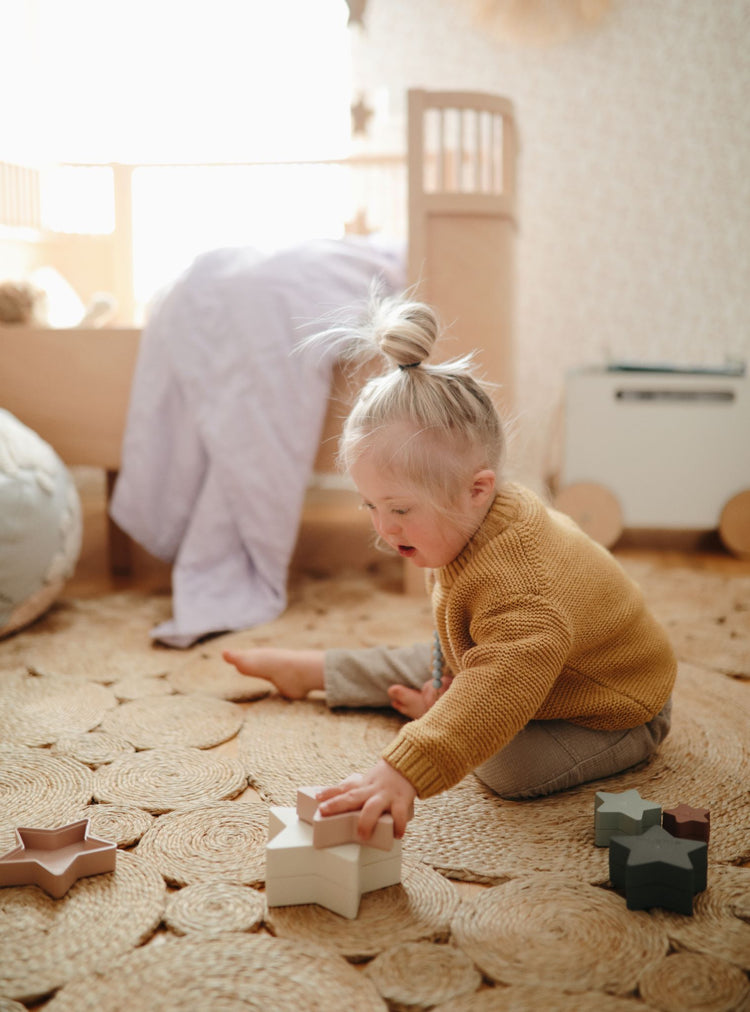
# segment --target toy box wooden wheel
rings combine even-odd
[[[619,538],[623,529],[622,510],[616,497],[604,486],[594,483],[576,483],[563,488],[554,499],[555,508],[571,517],[590,537],[606,547],[612,546]]]
[[[729,499],[722,511],[719,523],[719,535],[726,548],[738,557],[750,559],[750,489],[746,489]]]

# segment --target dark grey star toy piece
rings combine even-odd
[[[642,834],[636,835],[615,834],[610,840],[609,861],[610,878],[615,889],[624,889],[628,909],[646,909],[652,907],[660,907],[691,916],[693,895],[704,890],[707,882],[707,843],[674,837],[660,826],[652,826]]]

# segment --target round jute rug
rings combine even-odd
[[[0,996],[0,1012],[27,1012],[26,1006],[11,999]]]
[[[750,651],[747,646],[750,635],[750,577],[735,576],[730,581],[721,574],[708,572],[700,568],[667,567],[630,559],[625,561],[625,567],[643,586],[655,615],[663,622],[679,660],[739,678],[750,678]]]
[[[703,667],[708,667],[731,677],[742,679],[750,679],[750,652],[747,647],[750,634],[750,617],[745,613],[733,615],[719,624],[714,625],[689,623],[671,624],[668,630],[672,644],[679,659]]]
[[[2,738],[3,742],[35,746],[50,744],[62,736],[85,732],[97,726],[108,711],[117,706],[117,699],[111,690],[101,685],[80,682],[72,679],[30,675],[23,670],[11,673],[5,672],[0,680],[0,710],[2,714]]]
[[[746,971],[750,971],[750,867],[719,866],[712,863],[713,827],[709,849],[709,864],[706,890],[696,895],[693,901],[693,916],[687,916],[656,909],[652,911],[653,920],[663,926],[675,947],[717,957],[735,964]]]
[[[15,827],[55,828],[76,820],[81,809],[91,801],[93,790],[93,773],[88,767],[68,757],[50,755],[47,751],[19,746],[0,747],[0,854],[16,846]]]
[[[88,976],[67,985],[45,1006],[45,1012],[120,1012],[124,1009],[144,1008],[143,1001],[160,1012],[194,1012],[205,1009],[214,1012],[238,1012],[242,1010],[278,1012],[349,1009],[359,1012],[386,1012],[387,1007],[371,982],[343,959],[319,948],[261,934],[229,934],[213,937],[169,938],[161,944],[149,944],[109,966],[106,974]]]
[[[161,919],[166,899],[166,887],[157,870],[147,862],[127,852],[118,851],[115,872],[79,879],[61,899],[53,899],[36,886],[0,888],[0,993],[24,1001],[34,1000],[76,977],[106,969],[112,959],[142,943],[155,931]]]
[[[91,731],[78,735],[66,735],[58,739],[51,747],[50,752],[54,755],[66,755],[94,768],[112,761],[125,753],[131,753],[135,751],[134,746],[126,739],[100,731]]]
[[[622,995],[634,990],[641,975],[650,963],[667,953],[669,945],[666,929],[643,911],[628,911],[620,896],[603,889],[557,875],[536,874],[491,887],[459,905],[452,924],[454,940],[492,980],[511,985],[543,983],[571,992],[600,990]]]
[[[750,982],[740,968],[719,958],[688,952],[679,952],[665,957],[646,969],[639,980],[639,992],[644,1001],[650,1006],[663,1012],[689,1012],[694,1009],[703,1012],[747,1012],[750,1008]]]
[[[240,802],[224,802],[172,812],[159,818],[144,835],[137,847],[137,852],[152,861],[170,885],[184,886],[208,880],[220,879],[245,885],[261,885],[265,880],[265,851],[268,833],[268,814],[265,805]]]
[[[352,961],[367,959],[396,944],[422,940],[443,941],[448,938],[451,920],[460,903],[457,889],[441,875],[420,862],[403,862],[401,884],[367,893],[362,896],[357,919],[349,920],[315,904],[285,907],[272,907],[267,910],[266,922],[274,935],[304,941],[319,941]]]
[[[410,1012],[410,1010],[431,1008],[436,1005],[477,991],[482,983],[482,976],[468,956],[455,946],[428,942],[412,942],[394,946],[381,953],[365,967],[364,972],[373,981],[379,992],[388,1003],[391,1012]]]
[[[729,580],[724,574],[712,572],[700,566],[665,566],[660,560],[629,558],[622,558],[621,562],[630,575],[640,584],[654,613],[668,628],[676,623],[695,624],[706,620],[712,624],[721,623],[734,615],[744,612],[746,616],[750,610],[750,577],[733,574]]]
[[[98,802],[132,805],[157,814],[194,805],[233,798],[245,789],[247,782],[242,765],[238,760],[195,748],[174,747],[155,749],[124,755],[107,765],[99,767],[94,774],[93,795]]]
[[[119,649],[113,646],[110,636],[121,634],[122,615],[117,615],[109,629],[103,629],[92,639],[82,628],[78,636],[56,636],[33,641],[24,660],[33,673],[52,677],[65,677],[80,681],[110,685],[126,678],[139,677],[156,677],[164,675],[170,662],[168,656],[157,652],[147,653],[134,646],[135,636],[130,644]]]
[[[107,715],[101,724],[101,730],[129,739],[139,750],[177,745],[208,749],[235,736],[243,723],[244,715],[242,708],[230,702],[203,696],[168,695],[147,697],[123,703]]]
[[[295,805],[298,786],[333,784],[355,770],[365,769],[376,761],[383,748],[393,739],[404,721],[396,715],[379,711],[345,710],[333,712],[320,700],[312,699],[295,702],[274,697],[259,701],[250,708],[238,737],[238,753],[251,783],[265,800],[278,805]]]
[[[243,675],[230,665],[217,653],[199,647],[197,652],[183,663],[173,669],[168,676],[168,682],[175,691],[187,694],[203,694],[234,701],[249,701],[259,699],[269,695],[272,687],[268,681]]]
[[[173,690],[166,678],[156,675],[147,675],[133,674],[125,677],[112,684],[112,689],[118,699],[123,702],[155,696],[171,695]]]
[[[213,878],[180,889],[169,897],[164,917],[165,924],[178,935],[215,935],[230,932],[256,931],[262,926],[265,909],[265,901],[262,893],[250,887]]]
[[[88,818],[90,823],[90,832],[92,836],[117,843],[121,847],[129,847],[138,841],[154,822],[154,816],[142,809],[132,806],[109,804],[94,804],[88,806],[79,813],[79,818]]]
[[[432,1012],[533,1012],[539,1010],[559,1012],[642,1012],[646,1007],[637,1001],[600,992],[579,992],[572,994],[540,985],[511,986],[507,987],[499,985],[494,987],[435,1006]]]
[[[123,592],[78,599],[65,598],[24,634],[18,637],[15,646],[24,662],[35,672],[61,675],[109,684],[134,674],[147,675],[165,674],[174,662],[174,652],[154,645],[147,634],[150,627],[169,617],[172,604],[168,595],[150,595],[133,592]]]

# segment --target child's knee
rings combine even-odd
[[[515,800],[546,796],[592,781],[612,776],[651,758],[669,729],[669,711],[666,707],[652,722],[627,730],[613,732],[588,729],[562,721],[532,721],[503,749],[475,771],[480,780],[503,799]]]

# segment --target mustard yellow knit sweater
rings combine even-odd
[[[561,719],[596,729],[625,729],[648,722],[667,703],[676,677],[676,660],[665,633],[647,609],[640,590],[606,549],[591,540],[568,517],[548,508],[531,491],[510,483],[496,496],[482,526],[464,551],[450,564],[435,572],[432,604],[446,665],[455,676],[451,687],[424,716],[407,724],[382,756],[413,784],[422,799],[447,789],[501,749],[532,719]]]

